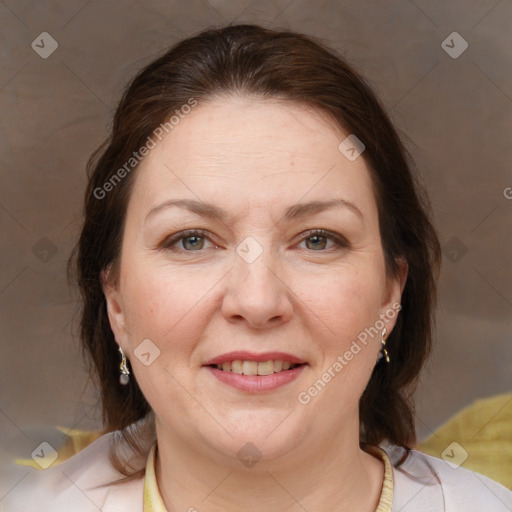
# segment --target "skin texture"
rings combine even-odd
[[[380,331],[306,406],[296,399],[347,351],[358,335],[399,302],[408,270],[404,262],[397,278],[386,280],[377,209],[369,172],[362,156],[351,162],[337,149],[347,135],[322,113],[297,104],[237,96],[217,99],[196,106],[149,154],[139,167],[128,207],[118,282],[104,287],[111,326],[117,341],[125,352],[142,391],[155,412],[158,444],[157,479],[167,510],[216,510],[317,511],[375,511],[383,480],[383,463],[359,448],[358,401],[372,373],[381,345]],[[215,379],[203,365],[208,359],[235,350],[288,352],[308,361],[299,378],[272,392],[250,393],[237,390]],[[228,219],[205,218],[179,207],[164,208],[145,219],[152,207],[172,199],[190,199],[213,204],[228,211]],[[348,208],[336,207],[288,221],[284,217],[285,209],[294,204],[343,198],[359,208],[362,218]],[[157,346],[161,354],[147,367],[133,353],[145,338]],[[262,254],[249,264],[235,250],[249,236],[261,244]],[[251,467],[242,464],[236,453],[249,442],[261,452],[261,459]],[[310,229],[324,229],[342,236],[349,245],[339,247],[334,240],[306,234]],[[169,237],[189,229],[204,229],[205,238],[181,238],[169,244]],[[397,318],[385,322],[388,336]]]

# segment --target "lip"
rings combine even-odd
[[[206,368],[212,375],[225,384],[229,385],[241,391],[256,393],[272,391],[285,385],[293,381],[299,376],[306,366],[306,364],[302,364],[294,368],[265,376],[253,375],[246,375],[223,371],[211,366],[206,366]]]
[[[247,361],[264,362],[271,360],[277,360],[288,361],[295,364],[303,364],[307,362],[288,353],[278,352],[269,352],[258,354],[246,351],[234,351],[216,357],[205,362],[202,366],[207,366],[215,364],[221,364],[225,362],[231,362],[237,360]]]

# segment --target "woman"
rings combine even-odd
[[[322,44],[297,33],[271,31],[255,26],[231,26],[186,39],[141,71],[128,88],[116,112],[111,136],[90,161],[90,177],[85,200],[85,221],[76,252],[76,269],[84,301],[80,336],[99,380],[106,433],[69,461],[29,476],[9,495],[7,510],[47,510],[200,511],[374,511],[511,510],[512,493],[488,478],[411,450],[415,440],[412,392],[430,349],[440,258],[439,241],[430,220],[428,203],[393,126],[364,80]]]

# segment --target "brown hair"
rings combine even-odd
[[[70,277],[75,269],[83,300],[81,314],[80,335],[83,348],[99,381],[105,432],[117,431],[142,458],[147,447],[142,446],[142,435],[149,430],[148,438],[155,434],[144,420],[151,418],[151,410],[133,375],[128,386],[119,385],[119,360],[118,348],[109,324],[101,281],[101,271],[112,265],[109,277],[115,282],[119,275],[119,262],[125,216],[137,166],[114,183],[112,178],[149,139],[156,128],[192,99],[199,103],[228,94],[252,95],[262,98],[277,98],[310,106],[329,115],[347,133],[356,135],[365,145],[363,156],[369,168],[375,193],[387,276],[395,276],[398,270],[396,258],[404,258],[408,264],[408,275],[401,302],[402,308],[394,328],[387,341],[387,349],[392,359],[391,364],[377,364],[360,401],[361,444],[376,445],[385,440],[409,450],[415,442],[414,410],[412,396],[420,371],[430,352],[436,300],[436,285],[441,259],[438,236],[429,218],[430,206],[425,191],[393,125],[365,80],[335,53],[313,38],[289,31],[275,31],[252,25],[235,25],[206,31],[180,42],[139,72],[127,88],[116,111],[110,136],[88,161],[88,186],[85,194],[84,223],[80,238],[69,262]],[[113,464],[125,475],[141,475],[116,457],[115,450],[111,453]],[[110,180],[113,186],[103,187]]]

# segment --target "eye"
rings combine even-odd
[[[207,241],[212,242],[215,248],[218,248],[206,235],[206,231],[194,229],[181,232],[169,237],[162,242],[161,247],[170,250],[181,250],[187,252],[196,252],[209,248],[204,246]],[[349,248],[349,243],[345,238],[338,234],[321,229],[313,229],[301,236],[301,243],[304,242],[307,249],[317,252],[323,252],[330,249],[343,248]]]
[[[315,251],[322,251],[333,247],[344,248],[348,248],[349,245],[345,238],[340,235],[321,229],[316,229],[308,232],[302,236],[301,242],[305,242],[308,249]],[[327,247],[329,241],[333,243],[331,246]]]
[[[172,248],[181,241],[181,247],[177,247],[177,249],[181,249],[189,252],[198,251],[204,249],[205,243],[206,240],[210,241],[203,230],[188,230],[176,234],[168,238],[163,242],[162,247],[168,249]]]

